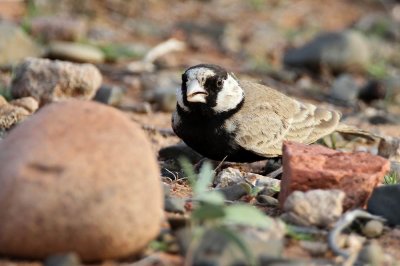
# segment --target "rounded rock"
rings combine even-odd
[[[71,61],[75,62],[86,63],[101,63],[104,61],[105,57],[102,51],[96,47],[91,45],[68,42],[62,42],[58,41],[50,43],[49,48],[48,54],[51,58]]]
[[[77,64],[55,60],[32,58],[27,58],[16,68],[14,77],[11,86],[11,93],[14,98],[19,98],[29,96],[33,97],[38,100],[41,106],[48,103],[72,98],[88,100],[92,98],[100,86],[102,81],[102,76],[99,70],[93,64]]]
[[[45,106],[38,113],[12,130],[0,144],[0,235],[0,254],[14,257],[43,259],[52,254],[75,252],[85,261],[101,260],[125,257],[138,253],[159,233],[163,211],[163,199],[157,163],[149,142],[141,129],[122,113],[111,107],[92,102],[70,100]]]
[[[0,129],[5,130],[12,128],[13,126],[22,121],[38,109],[38,102],[34,98],[30,97],[26,97],[10,101],[9,103],[2,97],[0,97]]]
[[[375,220],[370,220],[372,221],[368,221],[362,229],[362,233],[367,237],[370,238],[375,238],[381,235],[383,231],[383,223],[379,221]]]

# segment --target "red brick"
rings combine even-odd
[[[292,142],[285,142],[283,146],[283,175],[281,183],[281,191],[279,197],[281,207],[289,195],[295,190],[306,191],[313,189],[340,189],[346,193],[346,197],[344,201],[344,208],[345,210],[364,206],[371,194],[373,189],[382,182],[384,176],[390,168],[390,162],[382,157],[363,152],[351,153],[340,152],[318,145],[308,145]]]

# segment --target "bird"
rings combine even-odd
[[[284,141],[292,141],[309,144],[335,131],[339,131],[365,135],[347,125],[340,126],[341,112],[324,108],[292,98],[270,87],[250,81],[240,80],[232,73],[217,65],[209,64],[200,64],[187,68],[182,75],[182,85],[176,91],[177,102],[176,109],[172,115],[172,128],[176,135],[190,147],[203,156],[212,160],[236,162],[252,162],[282,156],[282,145]]]

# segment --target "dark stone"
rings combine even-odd
[[[381,114],[377,114],[368,118],[368,121],[372,124],[376,125],[383,124],[398,124],[400,123],[400,119],[398,117],[388,113],[379,113]]]
[[[358,95],[358,98],[363,101],[369,104],[370,103],[376,100],[380,100],[385,98],[386,94],[386,88],[382,82],[378,80],[370,80],[360,91]]]
[[[367,209],[370,213],[384,217],[390,225],[400,225],[400,183],[395,185],[386,185],[375,188],[373,192],[371,197],[368,202]]]
[[[262,205],[262,206],[266,206],[277,207],[279,204],[278,200],[276,198],[266,195],[258,195],[257,198],[258,203]]]
[[[174,232],[184,228],[188,228],[190,221],[188,217],[184,215],[180,214],[175,214],[170,215],[167,213],[168,214],[167,217],[168,222],[172,231],[174,231]]]
[[[175,145],[170,146],[160,149],[159,154],[159,159],[162,160],[167,160],[172,159],[176,160],[182,157],[186,157],[190,162],[195,163],[199,162],[203,157],[191,148],[184,143],[180,143]]]
[[[113,86],[105,85],[103,84],[97,91],[93,99],[95,101],[110,105],[115,106],[119,105],[121,103],[124,93],[125,93],[124,89],[121,88],[117,86]]]
[[[219,189],[216,190],[220,192],[225,196],[226,201],[227,200],[231,200],[232,201],[239,200],[241,197],[246,195],[247,193],[246,189],[245,188],[242,184],[234,184],[234,185],[226,187]]]
[[[80,259],[79,258],[77,254],[73,253],[67,253],[63,254],[55,254],[50,256],[46,258],[44,262],[44,266],[77,266],[81,265]]]

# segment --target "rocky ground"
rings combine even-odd
[[[400,93],[400,2],[392,0],[369,1],[263,0],[132,1],[116,0],[44,0],[14,1],[0,1],[0,182],[0,265],[7,265],[267,265],[400,265]],[[200,63],[214,63],[225,67],[241,78],[256,81],[308,102],[335,108],[343,113],[343,121],[374,134],[372,139],[334,134],[310,146],[289,142],[284,143],[282,158],[246,164],[208,161],[179,140],[171,129],[171,114],[176,104],[175,90],[180,87],[181,75],[185,68]],[[276,174],[281,165],[284,173]]]

